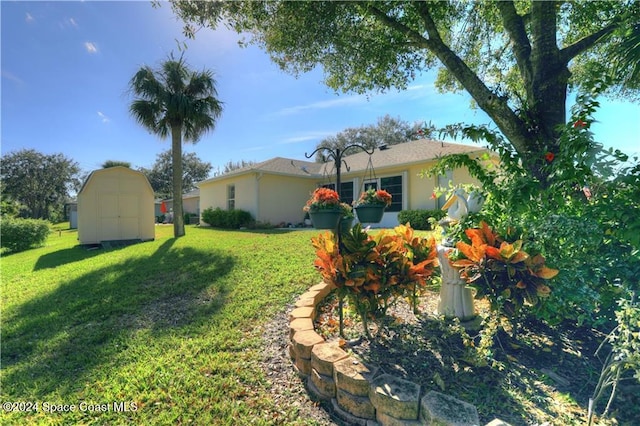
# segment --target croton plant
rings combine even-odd
[[[490,303],[492,310],[500,311],[510,317],[515,316],[526,303],[535,306],[541,298],[549,296],[551,290],[547,281],[558,274],[558,270],[549,268],[545,264],[545,259],[541,254],[531,255],[523,250],[523,241],[519,239],[509,242],[492,230],[485,221],[481,221],[479,227],[466,229],[465,233],[471,244],[460,240],[456,245],[457,251],[451,251],[449,257],[453,266],[460,268],[461,277],[472,287],[476,289],[476,299],[486,297]]]
[[[312,239],[317,257],[314,263],[326,282],[334,283],[341,298],[347,296],[356,307],[365,325],[365,332],[368,333],[367,318],[370,314],[383,315],[392,297],[409,297],[414,300],[419,289],[425,286],[438,263],[435,240],[414,236],[414,230],[408,225],[401,225],[391,230],[384,230],[372,236],[363,230],[359,223],[348,233],[343,234],[339,244],[332,233],[323,233]]]

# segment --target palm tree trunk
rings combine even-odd
[[[177,238],[185,235],[183,208],[182,191],[182,177],[183,173],[182,160],[182,125],[175,125],[171,127],[172,135],[172,158],[173,180],[173,215],[174,237]]]

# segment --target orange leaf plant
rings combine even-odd
[[[326,282],[334,283],[341,297],[346,295],[353,302],[365,324],[369,315],[379,316],[385,314],[389,301],[394,297],[415,297],[419,289],[425,287],[437,264],[437,257],[435,240],[415,236],[412,228],[408,225],[401,225],[392,230],[385,230],[371,236],[358,224],[348,233],[342,234],[339,247],[333,234],[327,232],[311,239],[316,252],[314,265]],[[365,333],[369,330],[365,325]]]
[[[458,258],[453,254],[449,254],[453,266],[460,268],[460,275],[470,286],[476,289],[475,297],[479,299],[485,297],[489,300],[492,309],[501,312],[511,318],[518,314],[524,305],[536,306],[542,298],[549,296],[551,290],[547,281],[557,275],[559,271],[546,266],[544,257],[539,254],[532,256],[523,249],[523,240],[508,242],[490,228],[483,220],[478,228],[466,229],[465,233],[472,244],[460,241],[456,244]]]

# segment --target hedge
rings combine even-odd
[[[254,223],[254,219],[250,213],[246,211],[238,209],[231,210],[227,210],[207,208],[202,213],[202,221],[213,227],[227,229],[238,229],[242,227],[249,227]]]
[[[428,218],[434,217],[436,221],[446,217],[446,212],[439,210],[403,210],[398,213],[398,221],[402,224],[410,223],[412,228],[418,230],[431,230],[432,228]]]
[[[2,247],[14,252],[24,251],[30,248],[43,245],[50,232],[49,224],[46,220],[32,219],[10,218],[3,218],[0,227],[0,243]]]

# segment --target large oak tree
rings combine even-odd
[[[192,32],[195,25],[215,27],[223,22],[250,36],[252,41],[263,47],[282,69],[295,74],[308,71],[321,64],[327,85],[337,90],[362,92],[406,87],[420,72],[440,66],[439,87],[445,90],[466,90],[478,106],[488,114],[532,178],[547,187],[549,178],[544,159],[545,153],[559,153],[560,127],[567,124],[567,91],[589,84],[611,70],[610,93],[625,91],[627,95],[638,88],[638,48],[628,40],[638,39],[640,11],[636,0],[614,1],[386,1],[334,2],[309,1],[211,2],[175,0],[172,5],[175,11],[186,23],[186,33]]]
[[[25,206],[22,214],[30,218],[53,219],[58,219],[64,204],[70,193],[79,187],[79,175],[80,169],[78,163],[62,154],[44,154],[32,149],[22,149],[22,150],[5,154],[1,160],[1,171],[0,176],[3,201],[7,199]]]

